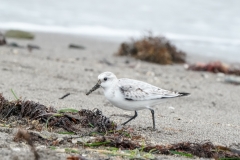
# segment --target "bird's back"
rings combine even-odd
[[[118,85],[120,88],[122,92],[122,93],[126,99],[138,101],[141,100],[151,100],[165,98],[176,97],[181,95],[177,92],[175,92],[163,89],[160,88],[152,85],[145,82],[140,81],[131,79],[123,78],[121,79],[119,79]]]

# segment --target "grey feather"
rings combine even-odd
[[[143,100],[151,100],[165,98],[170,98],[179,96],[182,94],[179,94],[179,93],[166,90],[160,88],[149,84],[141,81],[131,79],[123,78],[124,79],[119,79],[118,87],[119,87],[125,99],[128,100],[138,101]]]

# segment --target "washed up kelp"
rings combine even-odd
[[[3,34],[0,32],[0,46],[3,45],[5,45],[7,43],[5,38]]]
[[[195,156],[205,158],[213,158],[217,159],[226,158],[240,158],[240,151],[235,149],[230,148],[218,145],[215,145],[208,141],[200,143],[184,142],[177,143],[168,145],[146,145],[144,146],[136,140],[136,137],[139,138],[138,136],[132,137],[132,139],[124,137],[120,137],[111,135],[113,136],[109,136],[97,137],[99,138],[95,141],[99,143],[102,142],[109,142],[104,144],[106,145],[104,146],[109,146],[119,148],[122,150],[128,150],[141,149],[141,151],[148,153],[162,154],[169,155],[178,155],[185,156],[191,158]]]
[[[166,64],[181,63],[185,63],[186,53],[177,49],[174,45],[170,43],[170,41],[163,37],[154,36],[148,35],[150,36],[146,36],[141,39],[137,40],[132,40],[132,42],[126,42],[122,43],[118,51],[117,55],[122,56],[131,56],[141,60],[152,62],[160,64]]]
[[[120,130],[114,130],[114,132],[110,132],[104,136],[100,135],[95,135],[94,137],[76,138],[67,135],[64,139],[65,143],[69,142],[68,146],[74,146],[76,149],[76,145],[80,146],[89,147],[94,148],[89,150],[107,154],[125,156],[130,157],[135,155],[129,155],[129,151],[134,151],[132,152],[137,153],[136,157],[139,157],[141,155],[148,155],[148,157],[154,157],[154,154],[175,155],[183,156],[191,158],[198,157],[204,158],[225,159],[240,159],[240,150],[232,148],[219,145],[215,145],[209,141],[199,142],[185,142],[175,143],[167,145],[153,145],[146,143],[146,139],[140,135],[134,133],[132,128],[123,128]],[[30,132],[31,140],[39,142],[41,144],[48,144],[52,146],[59,146],[59,142],[57,140],[44,138],[35,133]],[[78,150],[74,150],[74,153],[78,153]],[[151,159],[153,158],[148,158],[144,157],[147,159]],[[95,147],[101,147],[100,149]],[[105,149],[102,147],[106,147]]]
[[[5,127],[10,126],[11,123],[22,120],[21,124],[18,124],[23,128],[27,128],[29,129],[19,129],[14,139],[16,141],[24,140],[31,148],[34,154],[36,160],[40,157],[35,148],[36,144],[46,145],[52,149],[56,146],[61,147],[67,146],[68,148],[63,150],[66,152],[78,153],[82,150],[81,146],[88,150],[88,148],[96,152],[99,152],[104,154],[119,155],[123,157],[132,157],[133,152],[137,154],[135,157],[136,158],[144,154],[145,159],[151,159],[154,154],[178,155],[182,156],[191,157],[197,156],[197,157],[221,159],[222,158],[240,158],[240,151],[235,149],[230,148],[223,146],[215,145],[208,141],[207,142],[199,143],[184,142],[166,145],[153,145],[148,143],[146,138],[143,137],[133,130],[135,128],[123,127],[117,130],[115,124],[102,114],[100,110],[96,109],[92,110],[87,110],[83,109],[81,110],[67,109],[57,110],[52,107],[47,107],[44,105],[31,101],[15,100],[17,101],[7,101],[0,93],[0,121],[5,123]],[[56,134],[54,132],[56,128],[61,128],[67,130],[66,134],[63,132],[59,133],[60,137],[56,136],[46,135],[41,132],[41,128],[34,128],[30,130],[28,126],[26,127],[22,127],[24,122],[27,123],[31,122],[31,125],[37,121],[51,129],[49,134]],[[84,130],[88,130],[88,134],[83,135],[80,133]],[[101,149],[95,147],[101,147]]]
[[[240,66],[231,66],[223,63],[219,61],[213,61],[215,62],[203,63],[198,63],[187,65],[186,68],[190,70],[199,71],[205,71],[215,73],[222,73],[227,74],[236,75],[240,76]]]
[[[115,124],[111,121],[106,116],[102,115],[101,111],[97,109],[91,110],[82,109],[80,110],[69,109],[65,109],[57,111],[54,107],[46,107],[45,105],[32,101],[26,100],[7,101],[0,93],[0,119],[4,121],[13,116],[18,120],[26,118],[32,120],[37,120],[41,123],[45,123],[47,127],[55,127],[62,128],[70,132],[76,133],[80,133],[83,128],[90,128],[90,131],[103,132],[114,129]]]

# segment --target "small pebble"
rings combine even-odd
[[[175,110],[175,108],[171,106],[169,107],[168,108],[168,109]]]

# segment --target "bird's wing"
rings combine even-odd
[[[130,79],[122,78],[124,79],[119,79],[118,87],[119,87],[125,99],[130,100],[136,101],[143,100],[151,100],[164,98],[168,98],[180,96],[181,94],[174,92],[162,89],[144,82],[131,79]]]

